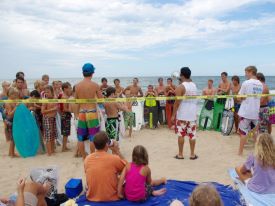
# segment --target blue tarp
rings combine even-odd
[[[167,190],[167,193],[165,195],[158,197],[152,197],[144,203],[134,203],[124,200],[115,202],[103,203],[98,203],[90,202],[86,200],[85,196],[80,197],[76,203],[80,206],[90,205],[95,206],[100,206],[104,205],[109,206],[133,206],[138,205],[151,206],[155,205],[166,206],[170,204],[173,200],[177,199],[184,203],[185,206],[188,206],[188,199],[194,189],[198,184],[194,182],[188,181],[181,181],[169,180],[166,185],[155,188],[158,189],[164,186]],[[243,206],[240,200],[240,196],[239,192],[233,189],[232,187],[223,185],[217,183],[213,183],[223,200],[224,206]]]
[[[236,169],[230,169],[229,172],[229,174],[232,179],[237,186],[245,201],[249,206],[275,206],[275,194],[258,194],[249,190],[246,185],[243,184],[238,178],[238,176],[235,170]]]

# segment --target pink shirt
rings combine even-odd
[[[141,165],[139,166],[133,163],[131,163],[130,169],[126,174],[125,181],[126,179],[125,190],[125,195],[128,201],[141,201],[145,199],[146,195],[146,177],[141,175],[140,172],[144,165]]]

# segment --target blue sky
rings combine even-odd
[[[258,69],[268,75],[275,75],[275,0],[173,0],[169,1],[159,0],[49,0],[42,1],[29,0],[0,0],[0,62],[1,78],[12,79],[17,71],[22,70],[26,73],[27,78],[37,78],[46,73],[53,77],[81,77],[81,67],[86,62],[92,62],[96,68],[96,76],[141,76],[168,75],[184,66],[188,66],[192,69],[193,75],[219,75],[221,71],[226,71],[231,75],[243,75],[244,68],[249,65],[256,65]]]

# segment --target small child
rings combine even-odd
[[[132,129],[134,125],[135,117],[133,112],[132,111],[132,102],[127,102],[125,103],[128,110],[128,112],[125,112],[123,113],[124,117],[125,129],[128,129],[129,127],[129,137],[133,136],[132,135]],[[130,98],[131,97],[131,93],[130,90],[126,90],[125,93],[126,98]]]
[[[223,204],[220,196],[215,187],[210,184],[202,184],[198,186],[197,186],[192,193],[190,198],[189,201],[189,205],[192,206],[223,206]],[[180,201],[176,200],[169,205],[172,206],[183,206],[183,205]]]
[[[5,115],[6,113],[5,121],[7,133],[10,138],[9,156],[12,157],[18,157],[17,153],[16,155],[15,152],[15,146],[13,138],[12,131],[13,119],[16,108],[16,106],[19,104],[13,103],[7,103],[9,104],[5,104]],[[8,90],[8,100],[14,100],[19,98],[19,93],[17,89],[12,87]]]
[[[68,136],[70,136],[71,132],[71,117],[72,117],[70,109],[69,104],[62,104],[63,106],[59,108],[62,108],[61,113],[61,133],[63,136],[63,143],[62,152],[69,151],[69,150],[67,147]],[[70,83],[68,82],[66,82],[62,84],[62,88],[63,92],[62,99],[68,99],[71,97],[72,93],[72,88]]]
[[[119,116],[118,114],[119,110],[124,111],[128,111],[126,107],[122,106],[122,104],[114,102],[106,103],[104,103],[105,110],[107,115],[106,128],[106,132],[110,140],[120,141],[119,140]],[[107,98],[116,98],[115,92],[116,92],[115,88],[111,87],[108,87],[106,90],[106,94]]]
[[[152,180],[151,175],[151,171],[148,165],[149,161],[148,160],[148,154],[146,149],[143,146],[139,145],[133,149],[132,158],[132,163],[126,165],[121,175],[118,185],[118,197],[123,198],[125,193],[126,200],[137,202],[146,201],[151,195],[156,196],[163,195],[167,190],[164,188],[157,190],[153,190],[152,186],[157,186],[162,184],[166,184],[166,179],[162,178],[158,180]],[[123,192],[123,184],[125,180],[124,195]]]
[[[10,142],[11,137],[9,135],[7,131],[7,126],[5,122],[6,115],[5,112],[4,103],[1,103],[0,106],[0,111],[2,118],[4,126],[5,135],[7,143],[9,140]],[[7,94],[10,87],[10,83],[6,81],[5,80],[2,84],[2,93],[0,95],[0,99],[3,100],[7,100],[8,98],[8,94]]]
[[[236,171],[241,181],[245,182],[248,189],[254,192],[262,194],[275,194],[275,147],[273,139],[269,134],[265,133],[259,136],[255,145],[255,155],[249,155],[245,163],[240,167],[236,167]]]
[[[41,132],[43,131],[43,127],[42,123],[43,119],[43,116],[41,112],[41,106],[43,105],[35,103],[34,103],[30,103],[29,102],[28,107],[31,111],[33,111],[34,116],[36,120],[38,126]],[[41,96],[40,95],[39,91],[35,90],[33,90],[30,94],[30,99],[40,99]]]
[[[56,117],[58,107],[56,103],[45,103],[47,104],[42,104],[43,124],[44,137],[46,144],[48,156],[51,156],[54,152],[55,142],[56,137],[57,139]],[[54,98],[54,94],[53,87],[51,86],[46,86],[45,89],[45,95],[47,99],[52,99]]]
[[[158,111],[157,102],[158,101],[154,100],[147,99],[145,102],[145,106],[147,110],[147,112],[145,112],[144,117],[145,122],[148,123],[149,127],[154,129],[158,127]],[[146,93],[145,92],[145,97],[156,97],[158,96],[156,91],[154,89],[153,85],[148,85],[148,89]]]

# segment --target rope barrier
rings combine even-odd
[[[237,98],[262,97],[274,97],[275,95],[275,94],[251,94],[247,95],[219,95],[207,96],[203,95],[199,96],[185,96],[165,97],[141,97],[121,98],[110,98],[90,99],[26,99],[6,100],[0,100],[0,103],[52,103],[66,103],[85,104],[105,103],[108,102],[137,102],[135,101],[141,102],[147,100],[165,101],[168,100],[180,100],[201,99],[220,99]]]

